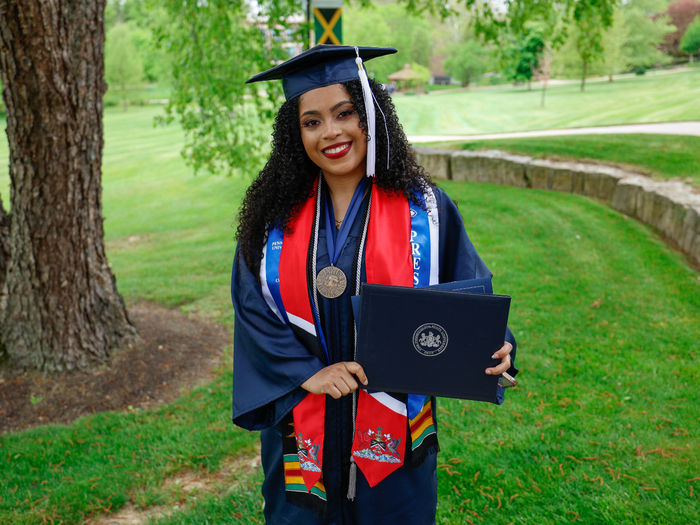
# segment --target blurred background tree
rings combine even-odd
[[[505,72],[505,77],[510,80],[516,83],[526,82],[529,90],[531,87],[531,81],[539,66],[540,59],[546,47],[545,28],[544,24],[537,21],[532,21],[525,24],[520,35],[511,35],[511,45],[506,48],[504,52]]]
[[[700,0],[673,0],[667,7],[665,12],[668,16],[671,24],[675,27],[675,31],[666,34],[661,44],[661,48],[664,53],[676,59],[685,59],[686,55],[679,47],[682,39],[688,27],[697,16],[700,15]]]
[[[105,79],[108,85],[108,91],[112,90],[120,95],[124,111],[127,111],[128,103],[128,92],[135,89],[144,80],[144,71],[141,57],[133,40],[132,32],[127,24],[121,22],[114,25],[106,34],[105,51]]]
[[[492,62],[492,53],[488,50],[477,40],[473,38],[457,44],[454,44],[448,48],[448,55],[444,62],[445,71],[455,79],[459,81],[462,86],[467,87],[478,79],[485,73]]]
[[[680,49],[689,54],[691,63],[693,60],[693,55],[697,54],[700,50],[700,16],[698,16],[688,27],[680,43]]]
[[[625,46],[630,65],[636,73],[641,74],[651,67],[667,64],[671,61],[670,57],[662,52],[660,47],[666,35],[674,32],[675,28],[670,22],[670,17],[664,13],[667,1],[662,0],[630,0],[617,7],[629,29],[625,41]]]
[[[369,6],[365,8],[352,6],[343,9],[344,37],[346,42],[360,43],[364,45],[394,47],[400,51],[396,54],[387,56],[379,60],[366,63],[369,72],[378,82],[388,83],[388,75],[402,69],[405,64],[417,64],[426,68],[431,67],[432,41],[432,27],[428,18],[408,14],[402,6],[390,3]]]

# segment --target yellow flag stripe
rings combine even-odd
[[[332,30],[340,18],[342,13],[342,8],[339,8],[335,11],[333,16],[330,21],[326,21],[319,8],[314,8],[313,11],[314,15],[322,27],[324,32],[317,42],[319,44],[326,43],[330,40],[334,44],[340,45],[340,41]]]
[[[418,437],[422,434],[425,429],[430,426],[434,424],[432,418],[428,418],[423,422],[424,423],[411,432],[411,437],[413,441],[416,441]]]

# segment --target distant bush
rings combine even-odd
[[[459,88],[460,86],[459,84],[455,85],[450,84],[444,85],[432,84],[428,84],[425,88],[426,93],[428,93],[434,91],[448,90],[451,89]]]

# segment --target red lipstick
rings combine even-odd
[[[323,149],[322,152],[327,158],[332,159],[336,159],[342,157],[348,153],[352,146],[352,142],[350,141],[348,142],[338,143],[330,146]]]

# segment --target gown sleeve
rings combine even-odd
[[[235,310],[233,372],[233,423],[249,430],[261,430],[277,424],[308,393],[299,386],[326,365],[309,351],[296,337],[289,326],[282,322],[272,311],[264,300],[259,282],[237,251],[234,259],[231,283],[232,302]]]
[[[437,200],[440,225],[440,251],[441,255],[440,282],[448,282],[479,278],[491,278],[492,274],[477,252],[473,244],[466,233],[462,218],[456,205],[441,188],[433,188]],[[510,329],[506,328],[505,340],[513,345],[511,355],[511,366],[508,372],[513,377],[518,373],[518,369],[514,367],[517,343]]]

